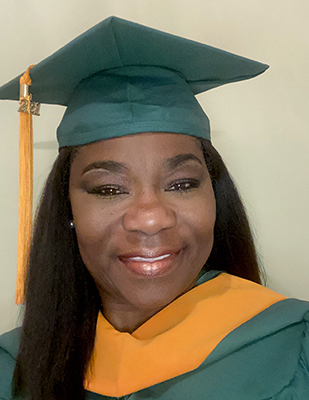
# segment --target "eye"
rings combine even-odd
[[[112,197],[126,194],[130,194],[129,193],[127,190],[120,186],[114,185],[104,185],[96,187],[95,187],[89,190],[88,191],[89,194],[93,194],[104,197]]]
[[[178,180],[171,183],[165,191],[170,191],[181,192],[187,192],[200,186],[200,181],[195,179],[180,179],[182,180]]]

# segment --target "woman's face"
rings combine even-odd
[[[185,135],[161,133],[145,133],[97,142],[83,147],[79,150],[72,164],[70,179],[70,197],[76,232],[80,253],[85,265],[93,277],[99,290],[103,303],[113,304],[116,309],[120,307],[130,310],[159,310],[195,285],[198,275],[208,258],[212,248],[215,219],[215,201],[210,177],[207,170],[200,144],[197,139]]]

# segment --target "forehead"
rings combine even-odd
[[[125,163],[131,165],[142,163],[162,163],[168,158],[174,157],[179,154],[192,154],[199,158],[204,163],[203,153],[201,145],[197,138],[188,135],[169,133],[143,133],[105,140],[97,142],[81,147],[78,151],[77,155],[74,160],[73,164],[78,164],[82,167],[92,162],[106,160],[112,160]]]

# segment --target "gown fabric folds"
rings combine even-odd
[[[309,302],[302,301],[295,299],[282,299],[279,294],[277,300],[274,296],[271,304],[253,316],[249,316],[246,321],[230,331],[222,338],[218,339],[218,343],[209,352],[197,367],[188,367],[186,372],[177,375],[130,393],[111,395],[90,391],[91,385],[86,389],[86,400],[122,399],[139,400],[189,400],[201,400],[305,400],[309,400]],[[20,327],[0,336],[0,400],[11,400],[11,381],[19,344]],[[220,278],[224,282],[229,275],[211,271],[197,283],[206,287]],[[231,282],[235,285],[245,285],[246,289],[252,285],[252,291],[256,290],[257,285],[233,276]],[[222,308],[218,320],[228,318]],[[270,298],[273,292],[260,287],[261,299],[264,295],[264,290],[270,292]],[[193,350],[192,341],[188,335],[187,340]],[[206,307],[208,302],[206,297],[203,301]],[[209,341],[209,335],[205,335],[205,341]],[[166,368],[162,358],[162,369]],[[190,311],[186,318],[191,315],[193,311]],[[111,364],[118,360],[111,359]],[[136,381],[140,379],[136,373]],[[182,320],[180,326],[185,326]],[[227,311],[231,305],[227,304]],[[130,367],[134,370],[134,364]]]

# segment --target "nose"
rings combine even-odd
[[[123,226],[126,231],[138,231],[150,236],[156,234],[162,230],[168,229],[174,227],[176,223],[176,216],[175,212],[169,204],[166,199],[162,198],[162,194],[158,194],[151,192],[144,192],[137,198],[133,202],[126,211],[123,217]]]

